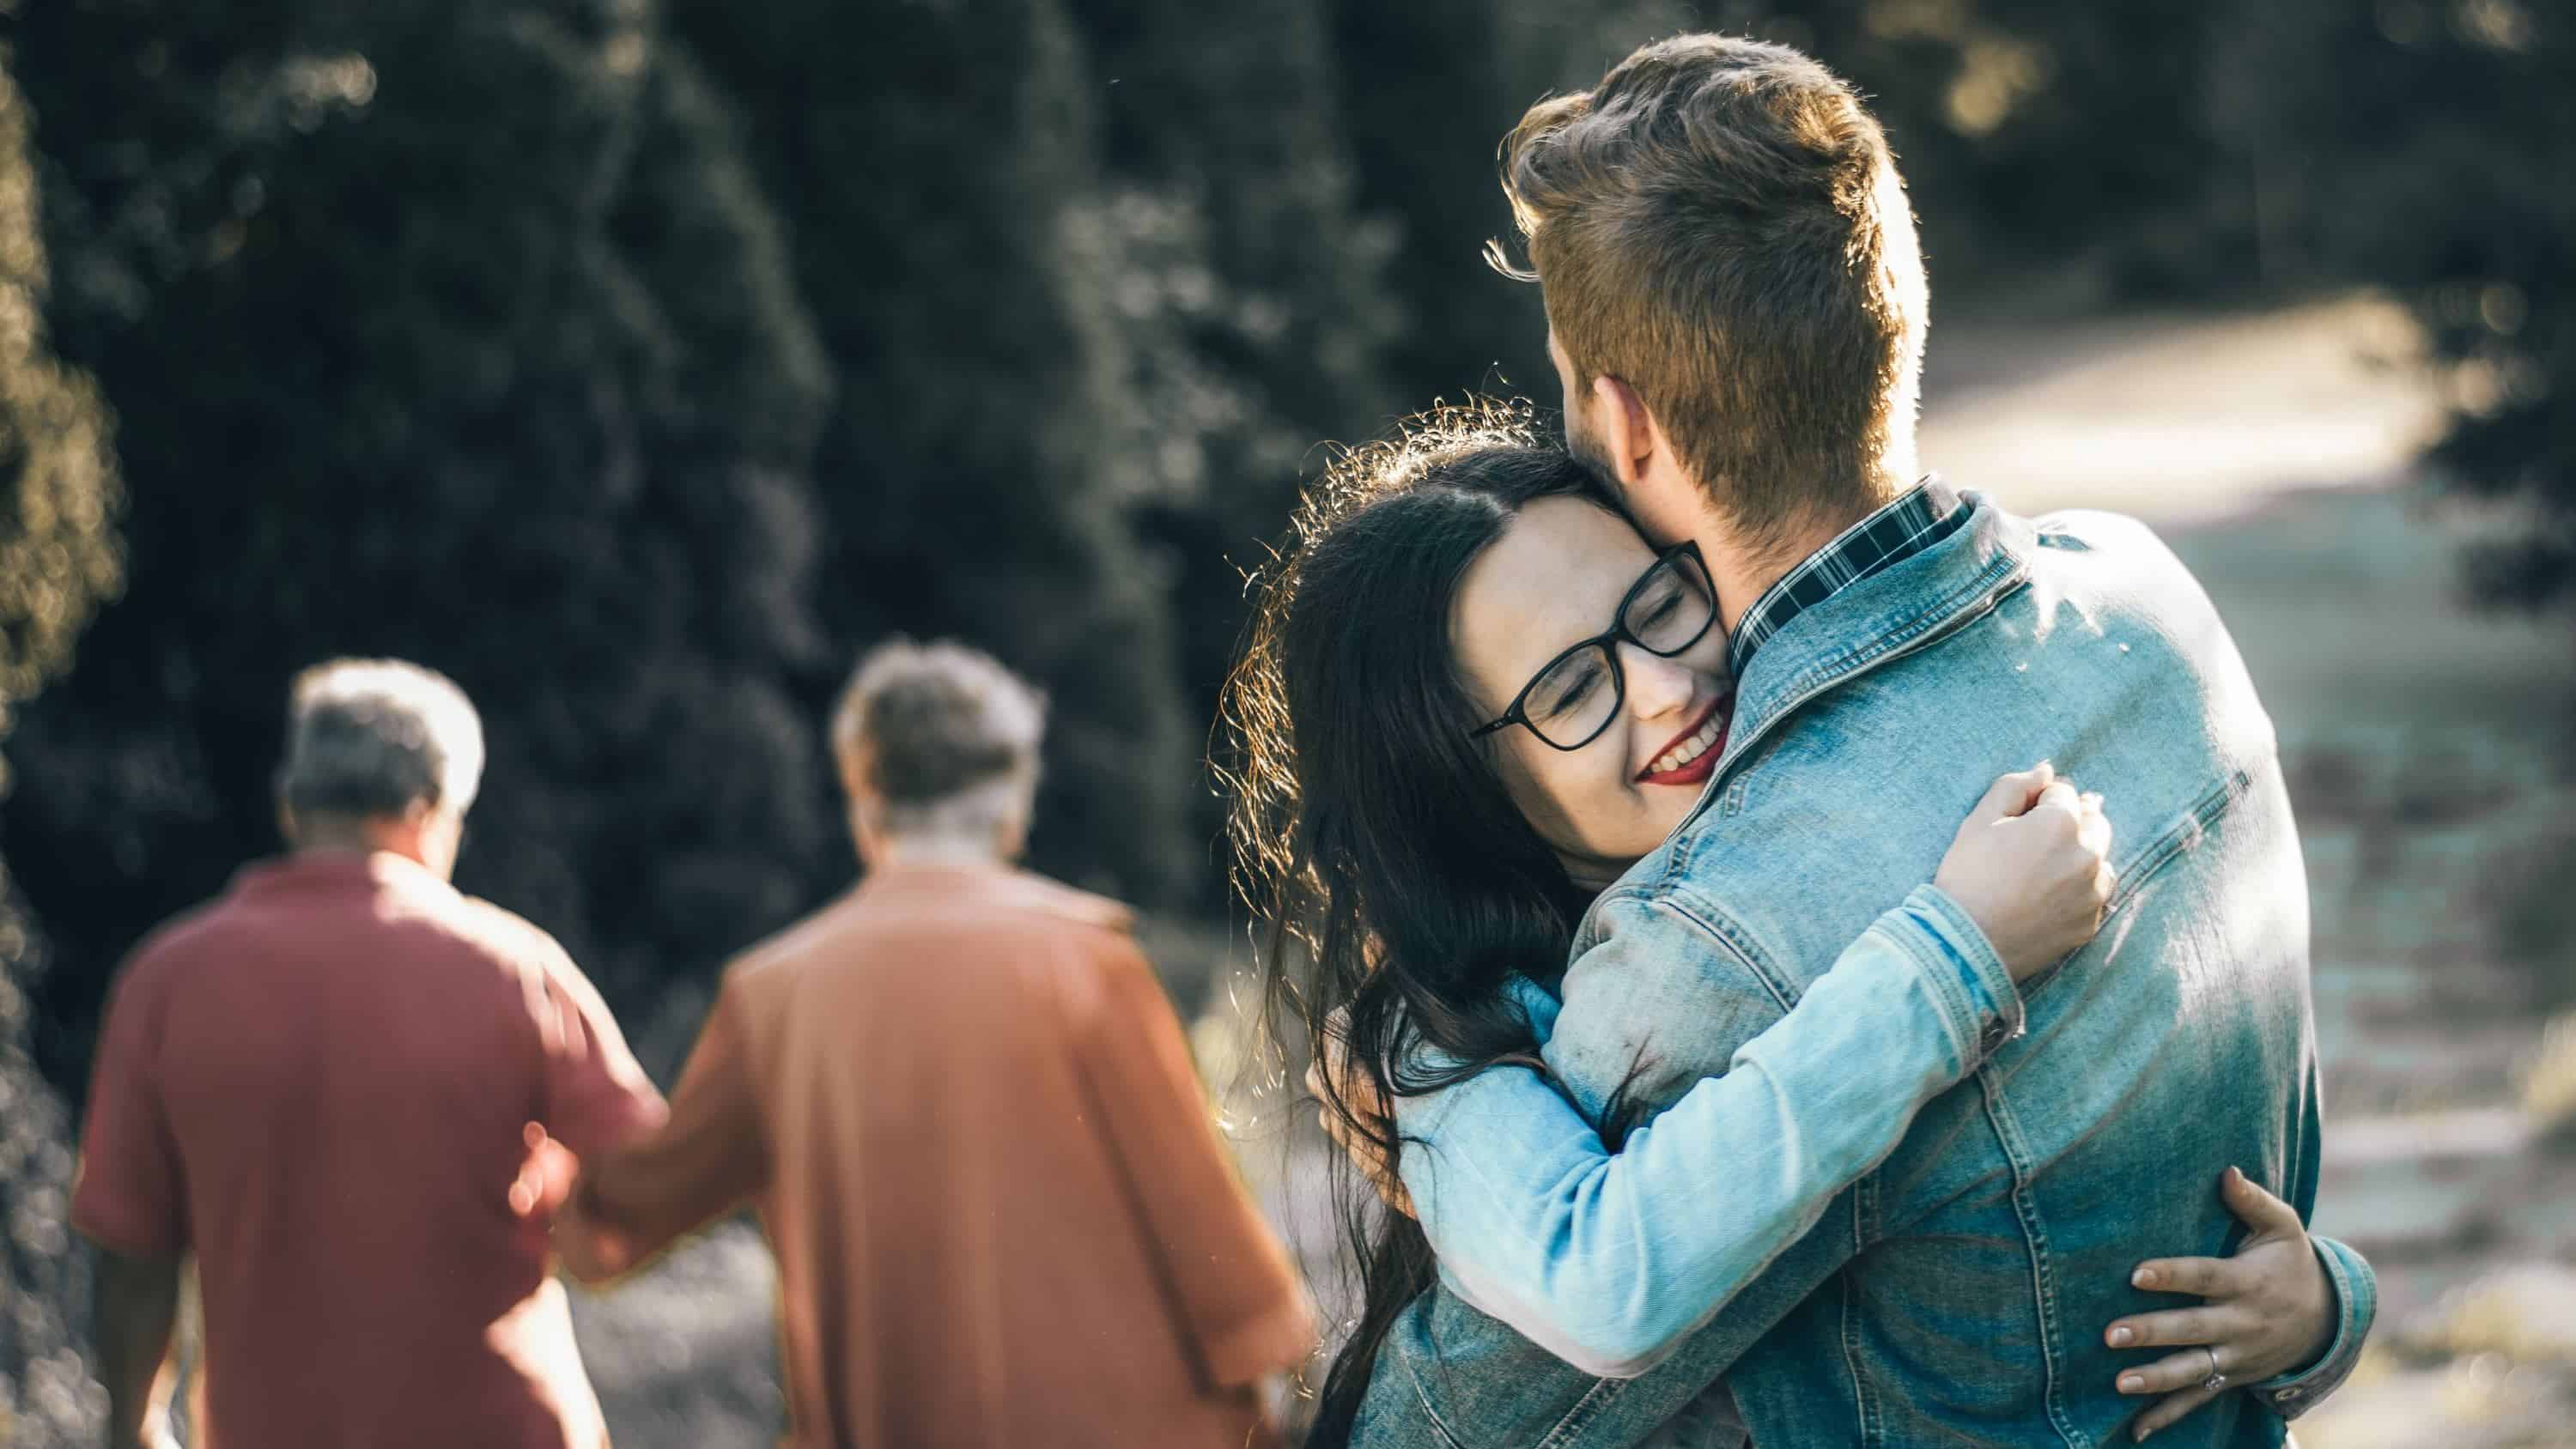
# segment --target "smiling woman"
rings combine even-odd
[[[1654,551],[1622,516],[1589,497],[1557,496],[1530,501],[1467,572],[1453,606],[1451,634],[1468,690],[1482,706],[1501,702],[1479,734],[1501,733],[1496,765],[1513,799],[1579,883],[1598,889],[1657,844],[1685,817],[1721,756],[1734,698],[1710,580],[1692,544]]]

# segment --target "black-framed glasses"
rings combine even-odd
[[[1618,644],[1629,643],[1660,657],[1677,656],[1701,641],[1716,620],[1714,591],[1696,543],[1685,542],[1663,550],[1623,597],[1610,630],[1575,644],[1558,654],[1525,684],[1502,715],[1471,732],[1478,739],[1516,724],[1528,728],[1541,742],[1561,751],[1578,750],[1600,736],[1616,717],[1624,698],[1625,676],[1618,657]]]

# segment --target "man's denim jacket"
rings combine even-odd
[[[2162,1351],[2110,1351],[2101,1334],[2114,1317],[2178,1304],[2128,1284],[2141,1258],[2226,1253],[2239,1234],[2215,1187],[2233,1164],[2308,1212],[2317,1182],[2319,1115],[2308,984],[2306,883],[2270,726],[2225,629],[2188,571],[2139,523],[2095,512],[2024,521],[1971,494],[1972,519],[1946,541],[1803,612],[1763,646],[1742,680],[1727,754],[1691,819],[1596,903],[1580,930],[1544,1055],[1592,1116],[1622,1083],[1671,1113],[1633,1140],[1626,1182],[1607,1174],[1597,1138],[1531,1073],[1497,1069],[1405,1111],[1407,1181],[1450,1277],[1407,1309],[1382,1350],[1354,1442],[1364,1446],[1621,1446],[1676,1440],[1672,1421],[1696,1412],[1722,1443],[1721,1375],[1758,1445],[2110,1444],[2148,1401],[2115,1392],[2116,1373]],[[1993,776],[2045,759],[2106,801],[2117,831],[2112,915],[2095,941],[2016,996],[1981,937],[1925,879]],[[2286,1416],[2331,1389],[2351,1367],[2376,1301],[2366,1264],[2329,1242],[2320,1248],[2341,1305],[2335,1343],[2313,1369],[2215,1402],[2159,1436],[2178,1445],[2277,1445]],[[1553,1347],[1619,1377],[1595,1377],[1470,1304],[1568,1298],[1586,1273],[1612,1296]],[[1693,1199],[1745,1231],[1676,1236],[1659,1228]],[[1840,1006],[1755,1041],[1836,976],[1857,1026]]]

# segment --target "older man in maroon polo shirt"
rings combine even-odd
[[[222,898],[159,929],[138,948],[115,988],[93,1081],[72,1221],[102,1249],[96,1321],[115,1446],[167,1443],[168,1350],[183,1259],[197,1258],[205,1323],[196,1444],[243,1448],[593,1449],[607,1438],[574,1342],[543,1227],[523,1214],[526,1123],[597,1151],[659,1123],[665,1111],[590,984],[544,931],[447,883],[484,758],[480,725],[466,696],[439,674],[393,661],[335,661],[298,679],[278,800],[290,855],[245,869]]]

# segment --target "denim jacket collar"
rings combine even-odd
[[[2029,522],[2009,514],[1983,493],[1965,492],[1972,514],[1964,526],[1911,559],[1845,588],[1793,618],[1765,643],[1738,684],[1738,695],[1726,753],[1701,800],[1700,811],[1721,793],[1727,780],[1771,730],[1806,700],[1937,638],[1987,612],[2028,578],[2028,553],[2038,538]]]

